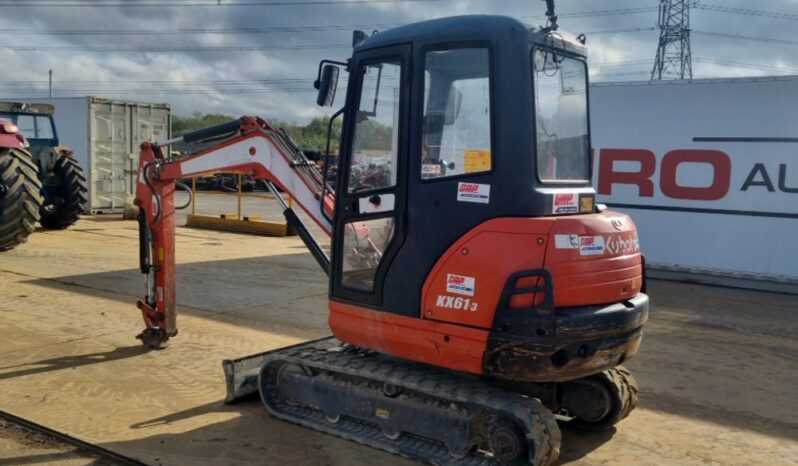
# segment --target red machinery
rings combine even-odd
[[[229,402],[257,390],[269,410],[279,418],[437,464],[547,464],[557,458],[560,439],[555,414],[585,429],[607,428],[625,417],[636,406],[636,384],[620,363],[637,353],[648,311],[643,262],[634,225],[627,216],[595,205],[591,177],[584,40],[556,31],[556,24],[533,30],[508,17],[468,16],[428,21],[368,36],[356,33],[354,55],[345,65],[350,74],[344,122],[335,188],[286,136],[262,119],[249,117],[183,136],[184,142],[213,141],[211,146],[188,156],[165,157],[161,148],[147,143],[142,147],[137,194],[141,239],[141,268],[148,278],[148,296],[139,303],[147,327],[139,337],[148,345],[160,347],[177,333],[175,305],[174,180],[210,172],[233,171],[264,179],[283,206],[286,217],[330,277],[329,323],[334,337],[225,362]],[[330,258],[279,193],[290,194],[332,240]],[[339,69],[330,61],[318,73],[319,103],[331,103]]]
[[[41,183],[37,175],[39,170],[28,149],[29,145],[26,139],[13,121],[0,117],[0,251],[8,250],[26,241],[28,236],[34,232],[36,223],[40,220],[40,207],[43,201],[41,195]]]

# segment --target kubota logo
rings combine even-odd
[[[459,187],[459,191],[461,192],[465,192],[470,193],[477,192],[479,188],[479,184],[469,183],[461,183]]]
[[[555,196],[554,203],[555,207],[560,206],[570,205],[574,203],[575,193],[564,193],[562,194],[556,194]]]

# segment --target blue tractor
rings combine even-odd
[[[39,222],[42,227],[49,229],[64,229],[75,223],[82,212],[86,209],[87,197],[87,181],[82,169],[74,157],[72,148],[60,144],[53,118],[54,106],[47,104],[37,104],[10,102],[0,102],[0,118],[11,122],[27,142],[27,149],[36,168],[38,180],[41,184],[41,203],[39,207]]]

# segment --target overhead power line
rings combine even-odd
[[[165,31],[161,30],[114,30],[110,29],[86,30],[46,30],[14,29],[0,28],[0,34],[31,35],[132,35],[138,36],[203,34],[269,34],[280,33],[342,31],[350,31],[356,29],[374,29],[395,27],[400,24],[380,24],[364,25],[335,26],[305,26],[291,27],[257,28],[209,29],[178,29]],[[593,31],[585,31],[584,33],[590,35],[597,35],[655,31],[656,27],[646,27],[624,28]]]
[[[0,28],[0,33],[35,35],[171,35],[198,34],[264,34],[323,31],[349,31],[355,29],[382,29],[400,26],[402,23],[381,23],[377,24],[325,25],[288,26],[248,28],[189,28],[165,30],[130,29],[126,30],[116,29],[62,29],[48,30],[5,28]],[[630,14],[653,11],[657,8],[634,8],[628,9],[587,11],[558,14],[559,17],[581,17]],[[639,27],[637,28],[617,29],[602,31],[592,31],[586,33],[597,34],[633,32],[655,30],[655,27]],[[525,20],[545,18],[543,17],[524,17]]]
[[[301,0],[279,1],[252,1],[222,0],[208,0],[204,1],[194,0],[189,0],[177,2],[173,1],[150,1],[144,0],[132,1],[91,2],[72,0],[65,2],[60,2],[53,0],[36,1],[32,0],[25,1],[12,1],[0,2],[0,6],[67,8],[75,8],[88,7],[92,8],[103,7],[127,7],[136,8],[159,7],[258,7],[278,6],[329,5],[385,4],[390,3],[431,2],[452,1],[450,0]]]
[[[798,45],[798,41],[773,38],[769,38],[754,36],[750,36],[735,34],[724,33],[705,31],[693,30],[692,34],[717,37],[735,39],[754,41],[786,45]]]
[[[318,91],[312,88],[294,89],[199,89],[183,90],[161,89],[146,88],[138,89],[101,90],[95,89],[63,89],[55,88],[54,93],[58,95],[63,93],[88,95],[97,94],[210,94],[214,93],[225,94],[260,94],[318,92]],[[36,89],[0,88],[0,93],[10,94],[48,93],[48,89]]]
[[[764,71],[798,74],[798,69],[766,65],[749,63],[740,62],[728,60],[717,59],[702,57],[696,57],[694,60],[698,62],[723,66],[753,69]]]
[[[743,15],[763,17],[786,20],[798,20],[798,14],[790,13],[757,10],[709,4],[702,3],[693,4],[693,8],[702,10],[726,13],[739,14]]]
[[[637,59],[633,60],[628,60],[613,62],[603,62],[595,63],[589,62],[590,68],[614,67],[617,66],[629,66],[634,65],[649,64],[651,60],[645,59]]]
[[[611,34],[624,33],[641,32],[645,32],[656,31],[658,28],[651,26],[653,27],[639,27],[635,28],[615,29],[595,31],[587,31],[583,34],[590,35],[596,35]]]
[[[599,10],[576,12],[558,12],[558,18],[574,18],[583,17],[606,16],[621,15],[645,13],[657,11],[658,7],[643,7],[639,8],[627,8],[619,9]],[[534,18],[545,18],[545,16],[534,16]]]
[[[155,81],[151,80],[116,80],[110,81],[88,80],[58,80],[58,84],[84,84],[88,85],[117,84],[128,84],[132,83],[139,84],[187,85],[219,85],[262,84],[313,82],[314,78],[277,78],[275,79],[249,80],[159,80]],[[7,81],[5,82],[0,82],[0,85],[48,85],[50,81]]]
[[[331,25],[259,28],[240,28],[218,29],[196,28],[165,30],[143,30],[139,29],[127,30],[101,29],[69,30],[48,30],[14,29],[6,28],[0,29],[0,33],[22,34],[29,35],[148,35],[174,35],[197,34],[265,34],[322,31],[348,31],[360,28],[368,29],[395,27],[399,24],[380,24],[364,25]]]
[[[328,49],[351,48],[351,44],[344,44],[340,45],[330,44],[296,44],[292,45],[280,44],[272,45],[246,46],[221,46],[199,47],[174,47],[152,48],[135,48],[101,47],[59,46],[30,46],[26,45],[16,46],[3,46],[2,48],[7,50],[31,52],[44,51],[73,52],[100,53],[110,52],[121,53],[184,53],[243,52],[269,50],[315,50]]]

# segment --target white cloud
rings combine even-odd
[[[97,95],[135,100],[170,102],[175,113],[186,114],[196,111],[260,115],[264,117],[302,121],[329,111],[315,107],[312,84],[320,58],[346,59],[350,49],[336,48],[180,53],[89,52],[89,48],[165,48],[289,46],[314,44],[329,45],[350,44],[351,30],[312,30],[312,26],[333,26],[399,24],[443,16],[473,13],[489,13],[516,16],[531,24],[543,13],[545,3],[531,0],[447,0],[441,1],[328,6],[158,8],[78,8],[4,7],[0,19],[0,29],[54,30],[177,31],[186,29],[307,28],[293,33],[237,34],[215,34],[35,35],[0,32],[0,61],[3,65],[0,88],[0,98],[45,96],[48,69],[54,69],[56,95]],[[773,71],[722,65],[712,60],[754,63],[791,70],[798,69],[793,46],[700,35],[693,35],[693,56],[706,59],[694,63],[695,76],[732,76],[773,74]],[[659,35],[655,30],[609,34],[587,34],[592,64],[637,61],[643,63],[592,70],[593,79],[648,79]],[[696,10],[691,21],[694,30],[788,39],[796,21]],[[656,10],[643,13],[560,18],[561,27],[574,33],[652,27],[656,22]],[[558,12],[591,11],[642,7],[640,0],[596,0],[589,2],[557,1]],[[30,51],[6,49],[2,46],[73,47],[78,51]],[[785,12],[781,1],[764,0],[757,3],[755,9]],[[728,0],[723,6],[754,8],[745,0]],[[181,81],[185,84],[166,85],[146,84],[142,81]],[[297,78],[302,81],[239,82]],[[236,84],[219,84],[211,81],[240,81]],[[193,89],[208,90],[202,93],[186,93]],[[269,90],[261,93],[246,92],[254,89]],[[235,88],[243,93],[223,92]],[[645,5],[656,6],[656,1],[650,0]]]

